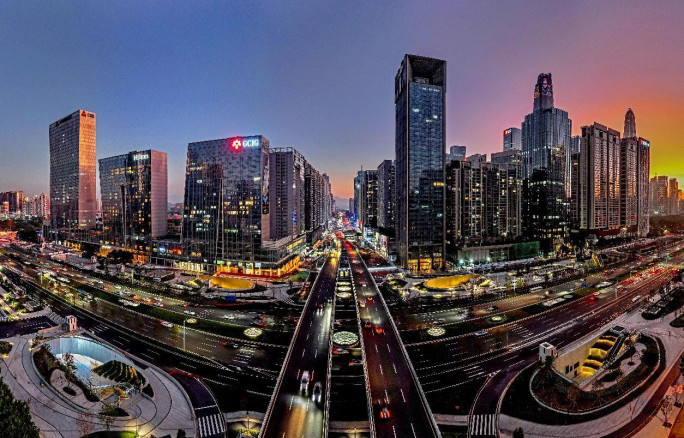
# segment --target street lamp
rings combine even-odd
[[[194,318],[185,318],[183,322],[183,350],[187,349],[186,348],[186,322],[193,324],[197,322],[198,321]]]

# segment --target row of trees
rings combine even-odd
[[[5,438],[40,438],[39,430],[33,422],[28,405],[26,402],[15,399],[9,388],[0,377],[0,430]]]

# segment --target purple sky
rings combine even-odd
[[[383,158],[394,158],[394,120],[393,79],[404,52],[447,59],[447,144],[466,144],[470,152],[490,153],[501,148],[501,131],[508,126],[517,126],[532,107],[532,91],[538,72],[553,72],[556,105],[570,112],[575,134],[581,125],[598,121],[621,131],[624,112],[629,105],[635,109],[639,134],[652,140],[652,171],[684,178],[681,137],[684,95],[684,2],[500,2],[416,2],[155,2],[0,1],[0,76],[5,81],[0,90],[0,191],[21,189],[30,194],[48,190],[48,125],[80,107],[98,113],[98,159],[138,148],[155,148],[169,153],[169,201],[182,201],[186,143],[238,135],[264,134],[274,146],[296,146],[320,171],[330,173],[334,192],[343,197],[351,196],[353,175],[360,166],[375,168]]]

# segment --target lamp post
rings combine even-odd
[[[196,323],[196,319],[194,318],[185,318],[183,322],[183,350],[187,349],[186,348],[186,322],[192,324]]]

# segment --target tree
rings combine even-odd
[[[664,423],[662,424],[666,427],[670,427],[669,418],[674,408],[672,401],[670,396],[665,396],[660,405],[660,410],[663,415]]]
[[[19,239],[28,242],[35,243],[39,243],[38,233],[32,228],[27,228],[18,231],[17,236]]]
[[[63,362],[65,370],[64,370],[67,381],[67,385],[70,389],[72,380],[76,378],[75,375],[76,367],[74,358],[71,353],[66,353],[63,357]]]
[[[98,412],[98,418],[100,422],[104,424],[107,431],[109,431],[111,427],[115,420],[114,415],[116,411],[117,407],[115,404],[110,403],[102,401],[103,405],[102,409]]]
[[[26,402],[16,399],[9,388],[0,377],[0,432],[1,430],[4,438],[39,438],[40,432],[32,420],[29,406]]]
[[[524,438],[524,432],[522,428],[523,427],[517,427],[514,431],[512,436],[514,437],[512,438]]]
[[[185,430],[181,429],[179,429],[176,435],[176,438],[186,438],[187,436]]]

